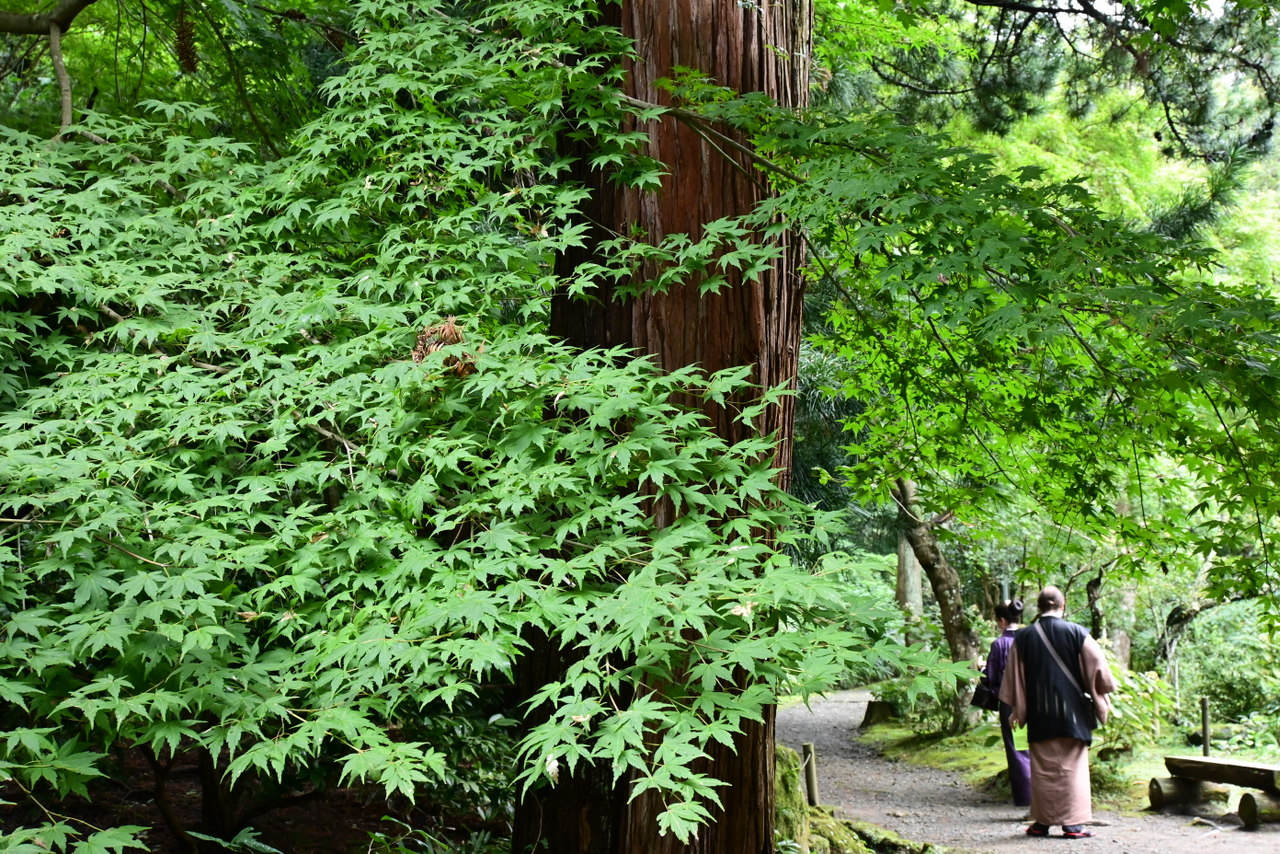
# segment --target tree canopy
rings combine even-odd
[[[1052,93],[1060,92],[1076,116],[1086,115],[1109,91],[1135,89],[1161,112],[1160,135],[1170,154],[1215,159],[1238,147],[1263,145],[1271,138],[1280,91],[1280,60],[1274,38],[1271,5],[1263,0],[1244,0],[1215,4],[1185,0],[1098,4],[1083,0],[936,0],[896,3],[871,4],[832,2],[824,5],[828,23],[824,57],[843,97],[870,101],[913,120],[944,124],[955,109],[966,112],[983,131],[1005,132],[1021,117],[1043,109]],[[888,23],[877,12],[894,13]]]

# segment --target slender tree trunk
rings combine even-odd
[[[1100,572],[1097,576],[1086,584],[1086,591],[1090,616],[1090,635],[1096,639],[1100,639],[1105,635],[1106,623],[1101,601],[1104,575]]]
[[[591,302],[558,299],[553,303],[552,332],[580,347],[629,347],[651,356],[665,370],[696,364],[708,372],[744,365],[753,367],[753,381],[763,387],[794,386],[801,334],[802,284],[797,272],[801,250],[798,242],[783,238],[781,258],[769,273],[752,282],[731,281],[716,294],[699,294],[696,282],[627,299],[604,287]],[[517,810],[516,851],[538,844],[558,854],[661,854],[678,851],[711,854],[766,854],[773,851],[774,721],[771,709],[761,724],[748,724],[731,749],[713,743],[709,771],[728,785],[718,790],[724,806],[690,846],[657,834],[656,816],[662,804],[643,796],[625,805],[626,791],[586,772],[566,790],[563,780],[553,789],[531,793]],[[653,103],[670,102],[657,81],[690,67],[739,92],[765,92],[782,104],[801,105],[807,93],[811,0],[742,3],[737,0],[629,0],[619,5],[605,4],[601,16],[635,40],[638,57],[627,66],[625,94]],[[561,259],[567,269],[591,258],[592,244],[619,234],[641,234],[655,241],[675,232],[699,238],[704,223],[749,212],[765,197],[766,189],[752,160],[728,146],[713,146],[691,126],[667,116],[642,128],[649,134],[649,154],[668,167],[661,188],[655,192],[619,187],[598,171],[584,170],[579,177],[593,192],[584,214],[596,226],[582,256]],[[733,442],[760,433],[779,436],[774,462],[783,473],[790,470],[793,412],[790,398],[770,409],[753,425],[735,419],[739,407],[753,401],[747,397],[707,411],[719,435]],[[657,507],[655,525],[667,524],[671,507]],[[541,816],[535,838],[531,816]]]
[[[899,478],[892,492],[898,507],[899,522],[925,575],[929,581],[939,608],[944,633],[953,662],[976,661],[980,655],[979,638],[964,609],[961,579],[940,548],[935,528],[936,522],[922,519],[916,499],[916,488],[914,482]],[[957,731],[976,721],[976,715],[968,704],[972,690],[963,690],[958,693],[953,707],[952,728]]]
[[[1112,658],[1121,669],[1125,670],[1129,669],[1132,655],[1132,634],[1126,629],[1119,629],[1113,628],[1109,634],[1111,642],[1110,653]],[[1130,584],[1123,587],[1119,609],[1121,614],[1131,617],[1134,613],[1136,602],[1136,588]]]
[[[1206,609],[1223,603],[1201,600],[1186,606],[1178,605],[1173,608],[1166,617],[1165,624],[1157,641],[1155,659],[1157,665],[1169,663],[1173,661],[1178,642],[1189,624]]]
[[[920,623],[924,611],[921,567],[905,531],[900,529],[898,533],[896,593],[896,600],[899,607],[907,616],[907,643],[914,643],[918,640]]]

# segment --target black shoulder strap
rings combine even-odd
[[[1044,631],[1038,620],[1033,626],[1055,661],[1073,686],[1078,691],[1082,691],[1081,687],[1070,669],[1066,666],[1055,647]]]

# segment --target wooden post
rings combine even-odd
[[[1242,795],[1238,809],[1238,813],[1246,829],[1255,829],[1263,823],[1274,822],[1280,822],[1280,798],[1275,795],[1262,792],[1249,792]]]
[[[1211,736],[1209,718],[1209,701],[1207,697],[1200,698],[1201,712],[1202,738],[1202,755],[1208,757],[1210,752],[1210,742]]]
[[[802,747],[803,757],[802,763],[804,768],[807,803],[811,806],[817,806],[819,802],[818,783],[816,765],[816,753],[813,743],[804,743]]]

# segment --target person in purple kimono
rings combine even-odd
[[[1024,604],[1017,598],[997,605],[995,609],[995,621],[1000,634],[991,645],[985,664],[983,680],[992,693],[999,696],[1015,634],[1021,621]],[[1010,719],[1011,706],[1002,702],[999,711],[999,720],[1007,761],[1010,785],[1015,806],[1027,806],[1031,804],[1031,784],[1029,752],[1016,749]]]

